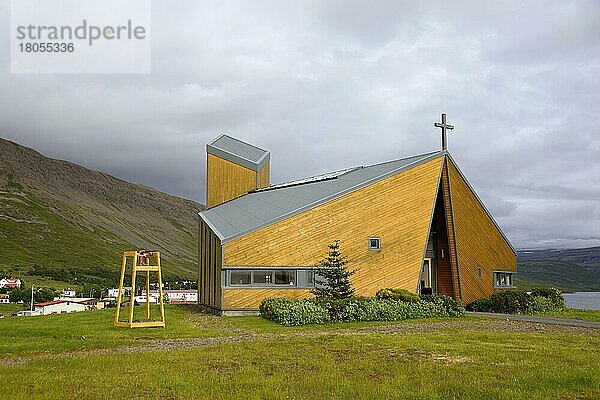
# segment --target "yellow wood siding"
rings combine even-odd
[[[257,184],[257,173],[254,171],[218,157],[211,154],[207,154],[207,206],[212,207],[240,196],[255,188]]]
[[[270,166],[268,161],[260,170],[258,174],[258,177],[257,188],[261,188],[268,187],[270,184]]]
[[[199,244],[199,263],[198,267],[199,271],[198,292],[199,296],[198,303],[217,309],[221,309],[221,296],[222,292],[221,285],[221,276],[222,254],[221,243],[218,238],[203,221],[199,220],[198,226],[199,228],[198,236]]]
[[[224,289],[224,310],[258,310],[261,301],[268,298],[275,297],[293,299],[298,299],[312,297],[312,295],[308,289]]]
[[[327,255],[327,245],[339,239],[341,250],[349,262],[348,267],[357,273],[351,277],[357,295],[372,295],[382,287],[397,287],[415,291],[433,209],[443,156],[301,213],[225,244],[224,248],[225,266],[306,266],[315,265]],[[381,251],[368,251],[367,241],[369,237],[381,237]],[[246,292],[234,292],[233,296],[247,296]]]
[[[493,282],[493,270],[516,271],[516,255],[477,199],[452,162],[448,161],[448,169],[452,199],[456,245],[461,278],[463,303],[468,304],[474,300],[491,295],[494,291]],[[483,273],[482,278],[477,278],[477,266],[481,266]]]

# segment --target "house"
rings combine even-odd
[[[315,177],[283,184],[269,185],[269,152],[228,136],[221,136],[207,146],[207,209],[199,214],[199,303],[221,314],[257,311],[261,301],[268,297],[307,298],[315,284],[315,268],[327,253],[327,245],[339,239],[341,253],[347,258],[348,268],[355,271],[351,280],[357,296],[372,296],[381,288],[403,288],[419,293],[451,296],[464,305],[499,290],[511,288],[516,267],[516,252],[446,149],[444,130],[441,150],[372,165],[355,167]]]
[[[21,282],[19,278],[5,278],[7,277],[0,279],[0,288],[20,288],[21,286]]]
[[[82,297],[78,298],[66,297],[58,297],[53,300],[62,300],[71,302],[75,302],[86,305],[88,310],[99,309],[103,309],[108,301],[101,300],[91,297],[84,298]]]
[[[8,294],[0,294],[0,304],[9,304],[10,302],[10,295]]]
[[[167,296],[170,304],[196,304],[198,301],[198,291],[190,289],[166,289],[161,292],[163,292],[163,296]],[[155,297],[158,298],[158,290],[150,290],[151,297]],[[141,295],[145,296],[145,290],[143,290]]]
[[[118,296],[119,288],[110,288],[112,289],[108,289],[107,296],[107,297],[116,299]],[[131,287],[123,287],[123,295],[128,297],[131,290]]]
[[[61,314],[74,312],[85,311],[89,309],[88,305],[76,301],[68,300],[54,300],[47,302],[39,303],[35,304],[35,311],[40,313],[40,315]]]
[[[70,288],[67,288],[63,290],[61,294],[61,297],[68,298],[72,298],[76,297],[76,292],[75,290]]]

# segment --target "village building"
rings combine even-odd
[[[119,288],[112,288],[107,290],[107,297],[110,298],[115,298],[115,300],[118,296],[119,290]],[[131,287],[123,287],[123,295],[128,297],[131,290]]]
[[[0,294],[0,304],[9,304],[10,302],[10,295],[8,294]]]
[[[76,292],[75,290],[70,288],[67,288],[63,290],[61,294],[61,297],[68,298],[72,298],[76,297]]]
[[[18,278],[10,278],[7,277],[0,279],[0,288],[20,288],[21,286],[21,280]]]
[[[71,300],[53,300],[53,301],[38,303],[35,304],[35,311],[41,315],[60,314],[90,310],[90,306],[83,302],[79,302]]]
[[[163,296],[166,296],[170,304],[196,304],[198,301],[198,291],[191,289],[163,289]],[[157,302],[158,296],[158,290],[150,290],[150,298],[155,299],[154,302]],[[142,296],[145,302],[146,291],[142,289]],[[137,302],[137,296],[136,299]]]
[[[327,245],[339,240],[340,250],[347,259],[349,269],[356,271],[351,280],[357,296],[372,296],[381,288],[404,288],[413,292],[451,296],[464,305],[498,290],[512,288],[516,265],[516,252],[478,196],[446,148],[445,131],[452,127],[443,123],[435,125],[443,128],[442,150],[367,166],[359,166],[303,180],[274,185],[269,183],[270,153],[224,134],[207,146],[207,209],[199,214],[199,271],[198,302],[218,313],[256,312],[261,301],[268,297],[309,298],[315,285],[315,268],[327,253]]]

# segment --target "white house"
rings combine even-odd
[[[35,311],[39,312],[42,315],[59,314],[82,311],[85,311],[89,309],[89,306],[83,303],[78,302],[69,300],[55,300],[52,301],[35,304]]]
[[[9,294],[0,294],[0,304],[6,304],[10,303],[10,298]]]
[[[1,279],[0,280],[0,288],[20,288],[21,286],[21,282],[19,278],[3,278]]]
[[[107,297],[112,298],[117,298],[118,296],[119,289],[117,288],[111,288],[113,289],[108,289],[107,296]],[[124,287],[123,290],[123,295],[128,297],[131,290],[131,287]]]
[[[142,296],[135,296],[134,299],[138,304],[145,304],[146,302],[145,290]],[[157,293],[156,295],[151,292],[149,298],[149,303],[152,304],[158,304],[158,297]]]
[[[72,298],[76,297],[76,292],[75,290],[70,288],[65,288],[67,289],[64,289],[61,295],[63,297],[68,298]]]
[[[196,304],[198,299],[197,294],[197,290],[163,290],[163,295],[167,296],[170,304]],[[151,297],[152,295],[158,296],[158,290],[150,290]],[[141,293],[145,295],[145,290]]]

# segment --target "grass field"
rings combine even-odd
[[[591,329],[535,326],[527,323],[496,321],[475,318],[416,320],[405,323],[359,323],[287,328],[256,317],[220,318],[199,313],[192,307],[168,306],[167,311],[167,328],[135,330],[112,328],[111,323],[115,309],[74,314],[24,318],[4,318],[0,324],[0,381],[11,385],[0,385],[0,399],[140,399],[233,399],[399,399],[403,398],[424,399],[600,399],[600,331]]]
[[[566,308],[568,309],[548,313],[542,314],[545,316],[560,318],[564,318],[577,319],[591,321],[600,322],[600,310],[592,310],[574,309]]]

